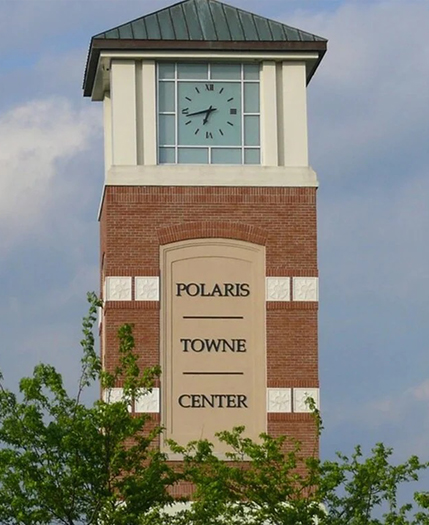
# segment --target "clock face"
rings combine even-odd
[[[259,64],[255,63],[220,62],[214,63],[192,62],[179,62],[175,63],[159,62],[158,67],[158,158],[160,164],[260,164],[260,85]]]
[[[215,146],[240,146],[242,141],[242,116],[241,87],[239,83],[207,81],[203,82],[179,82],[178,93],[178,145]]]

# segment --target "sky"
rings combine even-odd
[[[337,449],[348,454],[358,442],[367,450],[380,440],[393,447],[398,461],[414,453],[429,460],[429,171],[429,42],[426,34],[429,23],[429,0],[228,0],[231,4],[328,38],[328,52],[308,88],[310,160],[319,177],[318,208],[320,288],[319,345],[322,414],[325,428],[322,440],[322,458],[332,458]],[[99,248],[97,214],[104,175],[101,104],[82,97],[82,77],[91,36],[172,3],[167,0],[0,0],[0,290],[0,366],[10,387],[41,361],[53,364],[64,374],[67,385],[73,389],[79,373],[81,319],[86,311],[86,291],[97,290]]]

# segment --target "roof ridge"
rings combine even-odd
[[[285,23],[275,19],[266,17],[262,15],[255,13],[251,11],[246,11],[245,9],[228,4],[221,0],[184,0],[180,3],[192,2],[190,1],[197,1],[195,2],[201,1],[212,2],[220,4],[223,6],[234,9],[239,12],[252,15],[254,17],[272,22],[277,23],[304,34],[314,36],[326,41],[324,38],[314,34],[289,25]],[[173,4],[176,5],[178,4]]]
[[[175,7],[182,6],[189,3],[197,4],[199,3],[214,4],[218,4],[222,9],[226,8],[235,10],[240,15],[251,15],[253,19],[264,20],[270,23],[278,24],[290,30],[296,31],[300,34],[312,37],[312,39],[325,40],[324,38],[319,36],[289,25],[281,21],[266,17],[262,15],[228,4],[221,0],[182,0],[157,10],[140,16],[132,20],[123,23],[97,34],[92,37],[93,39],[106,38],[106,34],[114,31],[118,31],[122,28],[127,26],[131,27],[135,23],[150,16],[158,16],[165,11],[169,11]],[[268,29],[271,33],[271,28]]]
[[[189,2],[194,0],[180,0],[180,1],[162,8],[137,17],[133,19],[113,27],[103,31],[93,36],[92,38],[96,38],[104,34],[118,29],[123,26],[130,25],[148,16],[158,15],[160,13],[164,11],[169,10],[173,7]],[[203,0],[206,1],[214,1],[212,0]]]

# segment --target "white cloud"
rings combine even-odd
[[[405,419],[406,415],[412,408],[421,410],[421,403],[426,404],[429,400],[429,378],[423,373],[417,381],[413,384],[405,386],[398,379],[396,383],[392,383],[390,392],[385,391],[378,396],[371,395],[361,399],[360,405],[350,406],[345,412],[343,404],[348,404],[350,400],[344,396],[344,400],[337,400],[335,412],[337,417],[344,420],[365,419],[376,425],[381,425],[387,421],[400,421]],[[429,424],[429,411],[427,414]]]
[[[174,2],[166,0],[94,0],[6,0],[0,3],[0,31],[2,35],[0,42],[0,54],[6,58],[9,67],[19,67],[21,62],[30,62],[34,52],[38,53],[41,48],[48,48],[57,42],[62,50],[84,44],[89,46],[90,38],[95,34],[166,6]],[[11,46],[18,58],[17,63],[8,62]]]
[[[429,400],[429,379],[427,379],[415,387],[414,387],[409,390],[409,393],[418,401],[428,402]]]
[[[331,408],[329,415],[329,424],[337,433],[340,428],[353,428],[355,436],[363,436],[355,439],[366,439],[370,435],[370,441],[383,441],[389,446],[393,446],[399,455],[404,457],[414,453],[427,458],[428,453],[427,438],[429,427],[429,415],[427,409],[427,404],[429,400],[429,379],[425,379],[421,383],[403,390],[396,390],[393,386],[391,391],[380,397],[361,403],[347,403],[337,400]]]
[[[38,225],[45,217],[54,197],[52,193],[52,185],[61,175],[59,168],[59,162],[70,161],[73,157],[89,148],[93,137],[98,135],[101,128],[101,119],[97,108],[76,109],[64,98],[58,97],[42,100],[34,100],[15,108],[0,116],[0,229],[3,239],[3,251],[7,242],[11,242],[30,232],[34,235]]]
[[[425,36],[429,14],[429,3],[417,1],[396,2],[384,1],[341,3],[334,11],[315,14],[303,10],[294,16],[285,18],[288,23],[329,38],[328,51],[309,87],[312,160],[316,168],[323,166],[325,179],[333,178],[337,181],[358,176],[366,179],[370,170],[373,184],[377,184],[380,173],[375,172],[377,162],[390,168],[396,159],[407,156],[411,165],[422,153],[428,158],[425,139],[429,117],[428,91],[429,81],[429,70],[424,66],[429,60],[429,47]],[[356,166],[362,171],[357,173]]]

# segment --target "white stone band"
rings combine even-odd
[[[160,413],[160,388],[153,388],[151,391],[146,393],[139,398],[135,400],[134,407],[136,413]],[[123,401],[123,388],[110,388],[103,391],[103,399],[107,404]],[[127,408],[131,413],[131,405]]]
[[[311,409],[307,401],[309,397],[314,400],[316,408],[320,408],[320,396],[318,388],[267,388],[266,395],[266,407],[267,413],[310,413]],[[160,413],[160,388],[153,388],[152,391],[145,394],[135,401],[134,409],[136,413]],[[123,388],[112,388],[104,391],[103,396],[103,400],[108,403],[113,403],[123,400]],[[131,411],[131,406],[128,410]]]
[[[274,301],[287,302],[292,301],[317,302],[319,299],[319,281],[317,277],[266,277],[266,302]],[[159,301],[160,295],[159,290],[160,282],[159,277],[150,276],[152,277],[144,276],[134,277],[135,291],[132,298],[132,277],[117,277],[111,276],[106,278],[105,283],[105,293],[104,300],[111,301],[128,301],[132,300],[141,301]]]
[[[318,410],[320,403],[319,388],[267,388],[267,413],[310,413],[311,409],[307,401],[308,397],[314,400],[315,406]]]

